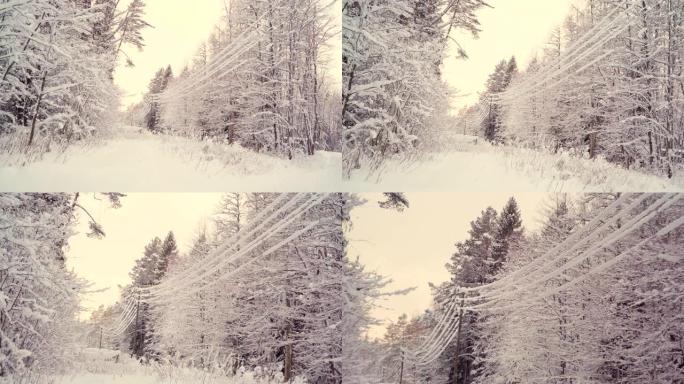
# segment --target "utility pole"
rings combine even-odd
[[[492,120],[492,113],[493,103],[492,96],[490,93],[489,98],[489,102],[488,121],[488,125],[487,129],[489,132],[491,136],[490,140],[494,140],[495,131],[494,133],[495,127]],[[487,136],[487,132],[485,132],[485,136]]]
[[[404,361],[404,357],[405,353],[402,349],[401,356],[400,372],[399,377],[399,384],[402,384],[403,380]]]
[[[100,326],[100,330],[99,343],[99,349],[102,349],[102,340],[103,330],[102,326]]]
[[[140,301],[140,292],[138,292],[137,304],[136,309],[136,313],[135,340],[135,344],[134,342],[135,348],[134,353],[138,354],[140,347],[140,336],[139,323]]]
[[[285,335],[285,339],[287,343],[285,346],[284,367],[283,366],[284,371],[283,374],[285,382],[289,383],[292,381],[293,361],[293,350],[292,343],[290,340],[290,334],[292,330],[292,324],[289,318],[286,323]],[[286,278],[286,289],[284,295],[285,306],[289,308],[291,307],[291,304],[289,294],[290,280]]]
[[[459,321],[457,330],[456,343],[456,354],[454,364],[454,372],[453,383],[458,383],[458,374],[460,354],[460,345],[461,331],[463,315],[464,297],[464,292],[462,292],[461,295],[462,298],[458,317]]]

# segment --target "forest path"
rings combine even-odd
[[[200,142],[187,138],[151,134],[142,128],[124,127],[116,132],[114,137],[96,145],[73,145],[61,154],[48,153],[43,159],[24,166],[0,166],[0,188],[9,191],[101,191],[105,190],[146,191],[189,191],[226,190],[238,192],[249,191],[332,191],[340,184],[341,154],[319,151],[314,156],[298,158],[291,161],[257,153],[241,147],[208,142]]]
[[[278,384],[283,381],[276,378],[271,380],[257,378],[252,372],[240,372],[234,376],[227,376],[221,373],[212,373],[196,368],[176,366],[166,363],[141,364],[126,353],[108,349],[86,348],[78,352],[77,358],[74,362],[76,373],[51,377],[48,381],[57,384],[176,384],[192,383],[213,384]],[[293,384],[304,384],[299,380],[295,380]]]
[[[427,158],[407,166],[396,161],[388,161],[380,174],[381,185],[377,183],[378,175],[367,178],[368,170],[362,169],[354,172],[349,180],[345,182],[347,189],[383,192],[411,190],[418,191],[457,191],[477,192],[498,191],[503,189],[524,192],[645,192],[684,191],[684,181],[681,175],[674,180],[625,169],[602,159],[593,160],[572,156],[568,153],[552,154],[529,149],[506,146],[493,146],[474,136],[455,135],[445,145],[448,149],[431,155]]]

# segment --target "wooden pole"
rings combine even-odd
[[[402,384],[403,380],[404,361],[404,353],[402,350],[401,357],[400,371],[399,378],[399,384]]]
[[[102,326],[100,326],[100,330],[99,345],[99,349],[102,349],[102,337],[103,331]]]
[[[464,293],[461,293],[462,297],[461,303],[459,311],[459,321],[457,330],[456,343],[456,354],[454,364],[454,373],[453,382],[454,384],[458,382],[458,374],[460,354],[460,346],[461,332],[463,313],[464,297]]]
[[[135,336],[135,344],[134,342],[135,348],[134,353],[139,356],[138,353],[141,348],[140,347],[140,334],[139,323],[140,297],[140,293],[138,293],[138,296],[136,310],[136,315]]]

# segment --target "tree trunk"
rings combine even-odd
[[[47,71],[44,71],[41,81],[40,93],[39,93],[34,112],[32,120],[30,134],[28,143],[28,147],[32,145],[35,133],[36,123],[37,125],[37,119],[43,96],[44,96],[44,89],[46,81],[47,75]]]

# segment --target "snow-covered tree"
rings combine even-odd
[[[171,231],[163,241],[157,236],[146,245],[142,257],[137,260],[130,273],[133,288],[147,288],[159,284],[167,273],[170,266],[176,263],[178,255],[174,234]],[[157,359],[160,353],[159,348],[158,324],[160,320],[155,313],[155,305],[140,299],[140,295],[136,298],[134,293],[128,293],[136,300],[135,319],[129,327],[130,341],[130,350],[132,354],[147,359]],[[134,292],[127,288],[127,292]]]
[[[79,338],[80,326],[77,317],[80,310],[80,294],[88,287],[88,283],[66,268],[66,249],[69,237],[73,235],[78,211],[90,215],[79,203],[79,194],[55,193],[2,193],[0,197],[0,377],[18,377],[31,372],[52,373],[69,364]],[[91,236],[101,236],[105,233],[96,222],[90,220]],[[121,194],[104,194],[116,203]]]
[[[506,90],[517,73],[517,63],[515,57],[511,57],[510,60],[504,60],[498,63],[494,71],[489,77],[486,86],[486,90],[481,96],[480,103],[485,107],[485,116],[481,124],[484,137],[488,140],[495,143],[501,142],[503,138],[502,132],[503,128],[501,107],[495,97],[497,94]]]
[[[447,90],[440,78],[440,68],[452,30],[462,30],[477,34],[478,22],[472,13],[486,4],[479,0],[458,1],[368,0],[344,0],[343,5],[343,57],[343,99],[342,112],[344,168],[345,174],[364,166],[375,172],[387,158],[410,159],[436,145],[433,125],[447,110]]]
[[[528,64],[528,68],[513,78],[508,87],[497,94],[488,91],[483,94],[478,108],[486,114],[483,120],[484,136],[490,139],[495,136],[504,141],[555,151],[566,151],[591,158],[601,157],[627,168],[634,168],[672,178],[681,164],[684,107],[678,102],[684,93],[682,74],[682,59],[684,55],[682,13],[684,3],[680,0],[589,0],[570,14],[563,25],[554,30],[542,55]]]
[[[267,152],[290,158],[300,155],[313,155],[315,150],[339,150],[339,99],[335,100],[335,88],[329,83],[323,66],[327,60],[323,55],[324,47],[335,34],[329,14],[334,3],[319,0],[239,1],[230,2],[221,21],[206,43],[202,45],[188,70],[175,81],[171,82],[167,91],[155,94],[151,89],[151,96],[158,97],[161,108],[161,124],[169,131],[230,144],[236,143],[259,152]]]
[[[173,78],[173,73],[171,67],[169,65],[164,69],[158,70],[148,87],[150,95],[156,95],[164,91],[167,87],[169,83]],[[146,100],[146,104],[148,105],[148,110],[144,118],[145,127],[151,131],[155,131],[160,129],[159,125],[160,121],[160,107],[159,102],[152,99],[153,100]]]
[[[496,230],[494,237],[494,242],[492,248],[492,258],[494,262],[494,268],[493,272],[496,273],[501,266],[506,261],[510,248],[516,246],[522,235],[522,222],[521,215],[515,198],[511,197],[506,204],[500,213],[498,218]]]
[[[113,1],[86,2],[67,0],[37,0],[24,2],[4,1],[0,4],[0,110],[0,144],[4,152],[38,154],[51,150],[62,148],[70,142],[92,136],[112,123],[118,102],[118,92],[112,82],[112,74],[117,64],[118,55],[126,45],[143,46],[139,31],[148,25],[142,20],[143,2],[136,0],[129,5],[123,17]]]
[[[341,364],[345,303],[342,293],[346,274],[350,273],[344,258],[344,240],[341,223],[347,220],[350,198],[344,194],[331,194],[301,213],[300,217],[286,228],[268,230],[275,220],[282,220],[298,212],[291,203],[280,210],[283,199],[304,199],[298,207],[306,206],[316,195],[281,195],[265,193],[233,194],[223,197],[214,217],[215,228],[199,235],[189,254],[179,258],[177,265],[161,281],[161,286],[170,287],[171,293],[154,293],[155,298],[147,300],[156,305],[153,318],[157,319],[160,349],[166,358],[176,359],[205,368],[235,374],[238,369],[262,367],[271,372],[279,371],[285,381],[301,376],[314,383],[341,383],[343,373]],[[315,227],[291,238],[308,223],[316,223]],[[226,260],[222,262],[216,256],[227,251]],[[188,270],[204,278],[186,277]],[[252,233],[257,226],[264,232]],[[264,239],[253,244],[255,237]]]
[[[681,247],[681,219],[684,207],[680,200],[661,195],[615,195],[599,194],[572,199],[560,195],[548,211],[547,220],[539,232],[522,240],[511,252],[498,278],[506,282],[500,290],[525,287],[514,295],[501,296],[496,305],[481,318],[480,334],[484,341],[478,344],[481,368],[473,383],[505,382],[582,382],[625,383],[643,380],[654,382],[679,382],[684,376],[681,364],[681,299],[681,260],[670,256]],[[530,264],[537,267],[521,274]],[[508,275],[517,277],[507,281]]]

